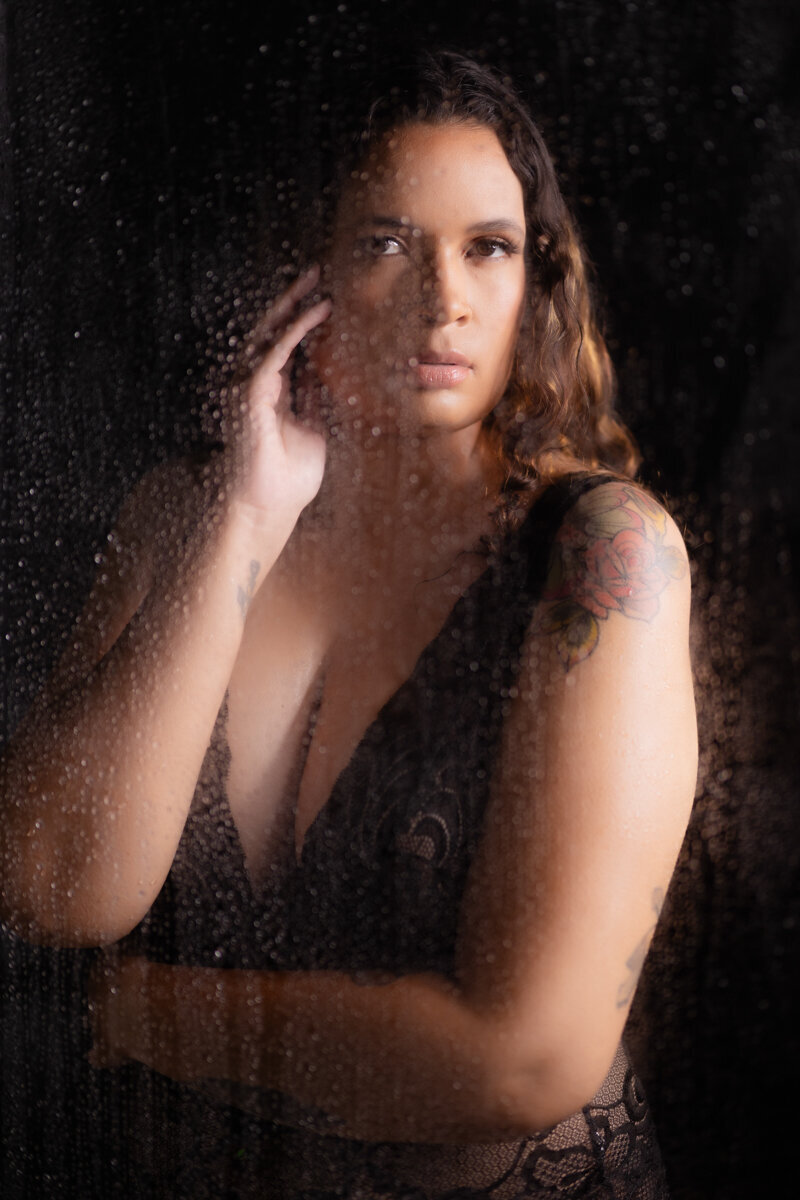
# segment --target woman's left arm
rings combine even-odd
[[[609,481],[580,498],[558,533],[546,589],[526,637],[520,678],[504,724],[502,749],[479,852],[473,864],[461,916],[457,987],[436,976],[403,976],[384,984],[336,972],[280,973],[184,968],[124,959],[96,989],[97,1062],[134,1058],[180,1080],[225,1079],[280,1091],[331,1116],[338,1133],[370,1140],[479,1142],[511,1138],[551,1126],[592,1099],[610,1067],[684,833],[694,795],[697,757],[695,714],[688,648],[689,574],[680,534],[660,507],[633,484]]]

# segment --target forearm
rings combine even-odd
[[[471,1142],[505,1140],[528,1133],[566,1114],[549,1108],[531,1054],[516,1054],[512,1034],[472,1009],[455,987],[436,976],[405,976],[386,984],[358,983],[345,974],[333,972],[287,973],[205,970],[139,964],[129,970],[145,972],[138,987],[130,982],[107,1000],[111,1024],[121,1028],[117,1049],[187,1082],[212,1077],[279,1091],[332,1117],[332,1132],[364,1140]]]
[[[243,631],[242,591],[254,582],[255,560],[259,576],[268,571],[286,539],[276,532],[270,562],[253,559],[256,540],[246,522],[226,514],[212,522],[200,522],[179,552],[173,554],[133,619],[105,657],[72,686],[36,704],[8,750],[3,763],[3,816],[0,832],[3,901],[2,915],[24,933],[67,943],[113,940],[131,928],[148,909],[169,869],[183,827],[202,761],[239,647]]]

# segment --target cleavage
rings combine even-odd
[[[295,851],[299,861],[307,832],[330,799],[338,779],[350,762],[386,703],[398,692],[413,672],[414,663],[385,665],[379,671],[374,657],[364,656],[355,661],[346,662],[333,654],[323,680],[319,702],[310,719],[307,744],[298,787],[295,817]]]

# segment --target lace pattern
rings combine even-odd
[[[483,1197],[503,1200],[667,1200],[667,1191],[649,1109],[636,1076],[621,1047],[607,1078],[591,1104],[546,1132],[512,1143],[461,1146],[364,1143],[323,1136],[306,1129],[281,1126],[159,1079],[134,1119],[141,1196],[177,1200],[215,1200],[223,1195],[231,1200],[338,1200],[476,1200]]]

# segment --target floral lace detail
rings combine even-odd
[[[138,1127],[140,1161],[147,1164],[138,1195],[159,1200],[287,1200],[517,1200],[667,1200],[668,1194],[649,1110],[637,1078],[621,1047],[605,1083],[591,1104],[547,1132],[511,1143],[460,1146],[444,1145],[372,1144],[321,1136],[306,1129],[290,1129],[214,1103],[164,1080],[159,1106],[150,1094],[145,1125]]]

